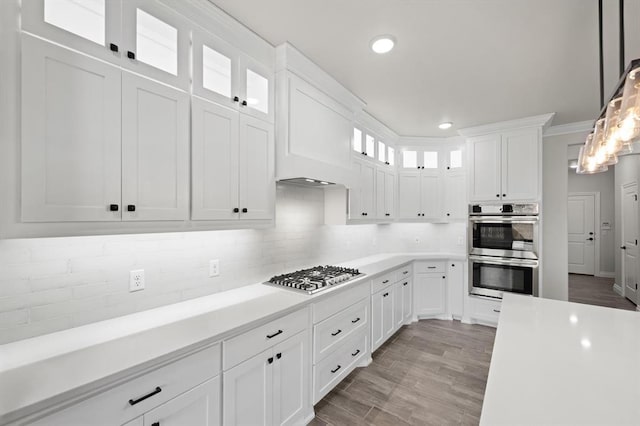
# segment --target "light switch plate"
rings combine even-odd
[[[209,277],[214,277],[219,276],[219,259],[209,260]]]

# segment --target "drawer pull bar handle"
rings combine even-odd
[[[283,333],[283,330],[277,330],[279,331],[273,334],[269,335],[265,336],[269,339],[273,338]]]
[[[356,356],[360,353],[360,352],[359,348],[358,350],[355,351],[357,352],[350,354],[355,357]]]
[[[354,324],[360,321],[361,318],[359,317],[357,318],[355,318],[357,319],[350,321]]]
[[[161,392],[163,390],[159,387],[156,387],[155,390],[146,395],[139,398],[135,400],[131,399],[128,401],[131,406],[135,405],[157,394]]]
[[[331,335],[335,337],[336,336],[342,332],[341,328],[340,330],[339,328],[335,333],[331,333]]]
[[[497,309],[493,309],[494,312],[496,313],[500,313],[501,311]]]
[[[335,373],[334,374],[339,370],[341,369],[341,365],[339,365],[333,370],[331,370],[331,373]]]
[[[436,266],[429,266],[426,268],[431,269],[436,269]]]
[[[385,284],[389,282],[388,278],[387,280],[385,280],[381,283]]]

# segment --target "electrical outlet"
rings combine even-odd
[[[219,276],[219,259],[209,260],[209,277],[214,277]]]
[[[144,269],[139,269],[141,270],[136,270],[130,271],[130,282],[129,291],[131,292],[143,290],[145,287]]]

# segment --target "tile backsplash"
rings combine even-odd
[[[54,238],[0,240],[0,344],[52,332],[263,281],[275,274],[316,264],[331,264],[379,253],[429,251],[464,252],[465,246],[458,244],[465,234],[465,225],[461,223],[444,225],[411,224],[330,226],[323,225],[324,203],[322,190],[279,185],[277,189],[276,227],[268,229]],[[129,293],[129,270],[145,269],[145,290]],[[208,266],[211,259],[220,259],[220,275],[210,279]]]

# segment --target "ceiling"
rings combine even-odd
[[[274,45],[289,41],[368,104],[366,110],[402,136],[448,136],[456,134],[456,129],[556,111],[554,125],[594,119],[599,110],[597,0],[268,0],[210,0]],[[396,49],[385,55],[374,54],[369,47],[370,40],[379,34],[393,34],[397,40]],[[454,127],[446,132],[436,126],[444,121],[454,121]]]

